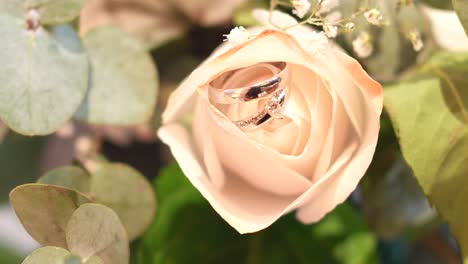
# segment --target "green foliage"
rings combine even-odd
[[[65,228],[73,212],[81,205],[91,201],[85,195],[73,190],[51,185],[35,184],[27,184],[16,187],[10,194],[10,201],[19,219],[24,227],[33,238],[41,244],[51,246],[66,247],[65,234]]]
[[[69,0],[65,1],[61,0],[2,0],[0,4],[0,13],[3,13],[13,15],[17,17],[24,17],[29,10],[37,10],[41,24],[46,25],[55,25],[68,23],[77,18],[86,0]]]
[[[111,208],[118,214],[128,233],[129,239],[132,240],[141,235],[148,227],[151,223],[156,211],[156,201],[154,192],[151,186],[144,176],[134,169],[124,164],[105,164],[92,175],[90,188],[91,194],[99,204],[101,203]]]
[[[443,9],[453,9],[451,1],[445,0],[423,0],[423,2],[432,6],[436,8]]]
[[[90,177],[87,171],[79,167],[73,166],[68,166],[53,170],[49,172],[38,180],[37,183],[45,184],[54,185],[76,190],[82,193],[88,193],[90,186]]]
[[[51,32],[41,27],[34,31],[27,30],[22,19],[0,14],[0,35],[2,35],[2,41],[0,45],[0,60],[3,65],[0,69],[0,82],[2,86],[0,92],[0,117],[9,127],[18,132],[27,135],[42,135],[51,133],[64,124],[78,108],[86,93],[88,82],[88,59],[79,39],[71,27],[67,26],[59,26],[52,28]]]
[[[126,231],[121,222],[117,214],[111,209],[99,204],[85,204],[78,208],[71,217],[67,225],[66,232],[66,239],[69,250],[74,254],[78,255],[84,259],[87,259],[93,256],[97,256],[101,258],[104,263],[121,264],[128,264],[129,260],[129,244]]]
[[[0,59],[4,66],[0,68],[0,117],[8,127],[24,135],[42,135],[51,134],[74,116],[81,120],[99,124],[124,125],[137,125],[149,120],[155,108],[158,84],[157,72],[151,57],[143,45],[131,36],[115,28],[106,27],[95,29],[84,37],[85,49],[73,28],[66,24],[77,18],[84,4],[84,0],[30,0],[26,1],[14,0],[3,0],[0,4],[0,34],[2,38],[0,45]]]
[[[97,204],[88,203],[81,206],[73,212],[66,224],[65,235],[66,241],[65,248],[49,246],[36,250],[24,260],[23,264],[105,264],[103,263],[127,264],[129,260],[129,245],[127,235],[125,229],[116,213],[108,207]]]
[[[51,247],[47,247],[41,248],[36,250],[21,263],[24,264],[46,264],[44,263],[53,264],[64,264],[73,261],[73,255],[68,251],[62,248],[49,246]]]
[[[27,231],[41,244],[64,247],[64,225],[77,206],[86,202],[94,202],[106,205],[115,211],[119,216],[128,234],[130,240],[137,238],[149,227],[156,211],[156,204],[155,195],[152,187],[143,175],[127,165],[116,163],[104,163],[93,173],[89,173],[80,167],[70,166],[59,168],[49,172],[38,180],[38,184],[29,184],[20,186],[13,190],[10,196],[11,202]],[[58,228],[54,221],[61,223]],[[41,221],[36,221],[39,216]],[[76,200],[70,200],[71,196]]]
[[[468,260],[468,230],[466,224],[468,213],[466,206],[468,199],[466,188],[468,184],[468,151],[468,123],[467,106],[468,98],[466,76],[468,72],[468,54],[439,53],[430,60],[421,73],[414,78],[387,88],[385,106],[390,115],[402,149],[403,155],[412,168],[416,177],[426,194],[442,216],[449,224],[452,231],[460,244],[466,263]]]
[[[86,99],[76,115],[77,118],[91,123],[119,125],[133,125],[142,123],[150,119],[154,109],[157,95],[158,79],[154,63],[143,45],[125,32],[113,27],[102,27],[91,31],[84,38],[84,43],[90,55],[92,72],[89,91]]]
[[[0,259],[2,263],[3,264],[16,264],[20,263],[22,258],[15,252],[13,252],[10,248],[6,247],[2,247],[4,246],[1,244],[0,245]]]
[[[28,9],[35,9],[39,11],[40,16],[42,24],[47,25],[55,25],[67,23],[77,18],[80,12],[84,5],[85,1],[86,0],[29,0],[25,1]]]
[[[361,219],[350,205],[346,204],[341,205],[319,223],[312,225],[304,225],[298,222],[292,214],[285,216],[272,226],[265,230],[254,234],[241,236],[223,220],[218,215],[185,177],[178,166],[173,165],[163,171],[155,183],[155,187],[160,203],[157,216],[151,227],[145,234],[141,241],[139,255],[141,263],[176,263],[180,264],[189,263],[284,263],[376,263],[376,241],[374,236],[370,234]]]
[[[0,168],[2,168],[0,172],[0,201],[4,201],[8,199],[8,194],[12,189],[18,185],[34,181],[39,173],[39,165],[41,150],[44,144],[44,138],[38,137],[33,138],[22,136],[13,132],[9,132],[0,144]]]
[[[455,10],[466,32],[468,33],[468,2],[464,0],[452,0],[452,3]]]

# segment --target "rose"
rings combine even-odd
[[[338,204],[343,202],[355,188],[371,162],[377,142],[383,99],[382,87],[368,76],[356,60],[348,56],[332,44],[322,35],[302,26],[293,27],[285,32],[272,29],[267,26],[250,30],[254,37],[241,44],[229,43],[224,44],[189,76],[171,96],[163,115],[163,125],[158,132],[159,137],[168,145],[183,171],[191,182],[226,221],[241,233],[255,232],[269,226],[284,214],[297,209],[297,218],[306,224],[317,221]],[[225,117],[212,109],[206,95],[206,84],[216,76],[229,70],[269,61],[284,61],[289,63],[291,68],[291,95],[285,107],[285,114],[294,121],[273,131],[259,129],[249,133],[244,133]],[[286,27],[297,23],[292,17],[275,11],[272,18],[274,24]],[[256,11],[255,15],[261,21],[269,21],[267,11]]]

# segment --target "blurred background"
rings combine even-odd
[[[167,164],[172,164],[173,160],[166,146],[159,142],[154,133],[159,125],[159,118],[168,96],[187,75],[215,49],[234,26],[250,26],[256,24],[249,12],[254,8],[269,8],[268,0],[88,0],[77,25],[82,34],[99,25],[110,24],[117,25],[141,40],[148,48],[158,67],[160,82],[158,102],[151,122],[135,127],[93,126],[75,121],[70,122],[56,133],[46,137],[24,137],[0,125],[0,263],[5,264],[19,263],[39,245],[24,231],[8,201],[8,193],[17,185],[33,182],[48,170],[69,164],[74,158],[83,161],[98,157],[129,164],[141,172],[150,180],[154,180]],[[398,263],[451,264],[461,263],[458,248],[447,226],[439,217],[423,194],[410,169],[403,159],[388,116],[384,114],[381,123],[381,132],[377,153],[371,167],[358,188],[349,199],[343,211],[352,210],[358,222],[371,232],[376,242],[374,262],[389,264]],[[376,0],[385,17],[391,22],[391,26],[367,29],[375,40],[374,55],[361,59],[352,48],[353,33],[341,35],[335,40],[351,54],[358,58],[372,76],[385,84],[403,78],[436,48],[458,51],[468,48],[468,41],[449,1]],[[325,220],[316,232],[340,232],[340,226],[332,221],[342,221],[343,226],[354,226],[353,222],[337,216],[336,220]],[[422,51],[415,51],[411,40],[406,33],[416,29],[425,45]],[[341,0],[340,11],[345,14],[360,0]],[[216,224],[228,229],[220,218],[211,212],[210,216]],[[442,35],[440,31],[459,38],[448,42]],[[229,230],[229,235],[237,239],[238,235]],[[359,243],[357,248],[348,248],[344,251],[360,250]],[[403,6],[407,7],[404,12],[397,12]],[[317,243],[330,243],[324,238]],[[354,263],[364,263],[357,259]]]

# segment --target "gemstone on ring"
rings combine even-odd
[[[251,117],[233,122],[236,126],[244,130],[255,129],[273,119],[280,119],[284,118],[282,111],[284,104],[286,96],[286,89],[280,89],[272,96],[266,104],[263,110]]]

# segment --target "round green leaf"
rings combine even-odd
[[[68,264],[67,259],[73,258],[73,257],[68,250],[59,247],[55,247],[50,246],[46,247],[40,248],[36,250],[23,261],[22,264]]]
[[[27,9],[35,9],[39,11],[41,23],[47,25],[54,25],[63,24],[71,21],[78,17],[82,8],[84,7],[85,0],[27,0]]]
[[[83,193],[89,193],[89,174],[83,169],[79,167],[73,166],[68,166],[53,170],[49,172],[45,175],[40,178],[37,182],[43,184],[55,185],[79,191]]]
[[[67,26],[60,26],[53,28],[52,34],[41,27],[34,32],[26,30],[24,21],[10,16],[0,16],[0,34],[2,38],[0,45],[0,60],[2,64],[0,70],[0,117],[12,129],[20,133],[28,135],[40,135],[52,133],[67,121],[77,109],[85,96],[88,84],[88,61],[79,39],[71,27]]]
[[[71,217],[68,223],[66,231],[66,239],[69,249],[72,253],[81,256],[84,260],[96,255],[100,257],[104,263],[121,264],[129,264],[129,244],[126,232],[117,214],[106,206],[98,204],[85,204],[78,208]]]
[[[148,120],[151,116],[155,107],[158,84],[157,70],[149,54],[137,40],[117,28],[109,27],[102,27],[91,31],[84,37],[84,44],[89,54],[92,66],[92,73],[88,95],[76,115],[78,119],[97,124],[128,125],[140,124]]]
[[[65,229],[69,219],[73,212],[82,204],[90,202],[88,198],[78,192],[58,186],[38,184],[27,184],[16,187],[10,194],[10,201],[19,219],[26,230],[35,240],[44,245],[66,247],[65,234]]]
[[[85,262],[83,263],[86,264],[105,264],[103,260],[99,257],[97,256],[93,256],[90,258]]]
[[[105,164],[93,174],[91,181],[91,192],[96,201],[110,207],[118,214],[128,233],[130,241],[139,236],[150,225],[156,210],[156,201],[154,192],[151,186],[144,176],[129,166],[122,164]]]

